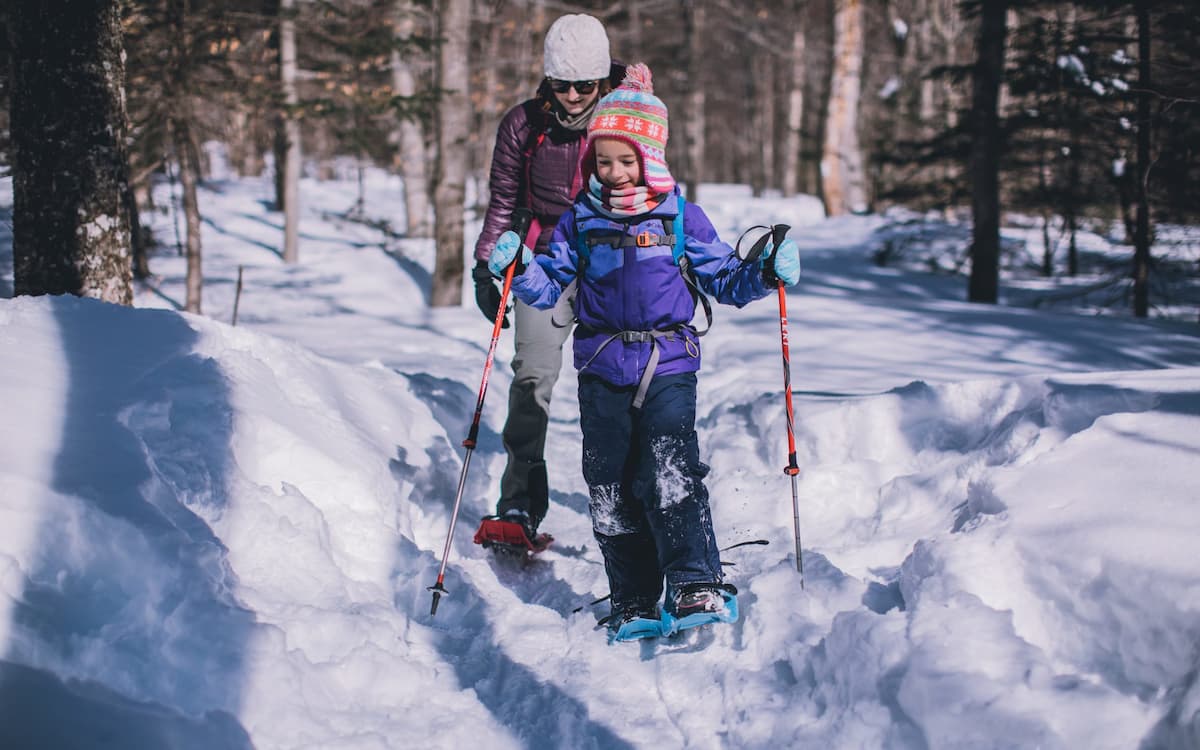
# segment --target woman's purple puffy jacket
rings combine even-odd
[[[569,209],[579,185],[574,184],[585,135],[585,130],[574,131],[562,127],[554,116],[543,107],[547,100],[538,97],[515,106],[506,113],[498,128],[489,180],[490,197],[481,232],[475,247],[476,260],[487,260],[500,234],[510,228],[513,209],[528,205],[542,228],[534,250],[546,253],[552,231],[561,215]],[[525,186],[526,168],[524,162],[524,152],[532,130],[537,123],[530,118],[543,118],[540,128],[545,130],[545,138],[532,154],[529,169],[531,189]]]

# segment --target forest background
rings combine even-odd
[[[1200,224],[1200,13],[1192,0],[1057,2],[974,0],[687,0],[649,5],[634,1],[582,2],[444,0],[13,0],[0,18],[0,168],[14,174],[13,238],[15,294],[73,293],[129,304],[133,278],[150,276],[150,238],[138,217],[153,206],[151,182],[171,180],[185,216],[176,242],[189,261],[187,310],[201,313],[203,280],[197,184],[208,177],[216,148],[242,177],[273,171],[285,223],[279,251],[286,262],[299,263],[299,175],[344,176],[377,165],[394,170],[404,184],[403,225],[382,227],[398,237],[434,237],[438,255],[429,300],[434,306],[461,305],[466,222],[486,207],[489,163],[497,123],[507,109],[531,95],[540,80],[544,30],[562,13],[589,12],[606,23],[616,59],[648,62],[673,118],[668,161],[693,198],[700,182],[749,184],[755,193],[816,194],[830,216],[903,207],[971,225],[971,239],[951,271],[966,275],[968,300],[997,302],[997,276],[1007,265],[1031,262],[999,241],[1003,221],[1037,222],[1044,238],[1037,271],[1046,276],[1078,274],[1077,233],[1095,230],[1128,242],[1131,258],[1102,281],[1137,316],[1152,313],[1155,275],[1198,275],[1195,265],[1169,268],[1152,252],[1158,224]],[[877,262],[896,261],[885,247]]]

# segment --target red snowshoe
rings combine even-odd
[[[549,547],[553,540],[551,535],[543,533],[536,533],[531,537],[526,526],[518,520],[512,520],[495,516],[487,516],[482,519],[481,524],[474,536],[474,542],[499,554],[514,556],[529,556],[540,553]]]

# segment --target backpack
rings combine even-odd
[[[671,244],[673,261],[691,292],[694,304],[701,305],[706,317],[705,329],[697,331],[697,336],[702,336],[711,328],[712,320],[711,304],[700,287],[686,255],[686,239],[683,227],[684,210],[687,201],[679,194],[677,212],[673,221],[670,235],[660,236],[644,231],[634,236],[622,232],[617,247],[629,247],[633,246],[648,247],[663,244]],[[552,319],[555,326],[562,327],[574,322],[574,300],[579,278],[585,274],[590,257],[591,248],[596,245],[611,241],[618,236],[616,232],[594,230],[584,231],[577,227],[574,244],[579,260],[575,277],[561,295],[554,309]],[[565,317],[569,309],[570,317]]]

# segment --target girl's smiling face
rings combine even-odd
[[[638,187],[641,180],[641,167],[639,157],[633,146],[622,139],[602,137],[594,142],[597,178],[606,186],[615,189]]]

